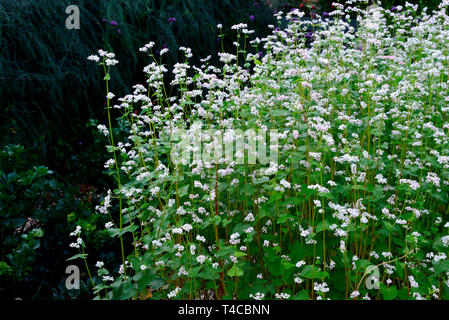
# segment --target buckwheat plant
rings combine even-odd
[[[437,12],[428,13],[410,4],[387,11],[380,5],[367,7],[367,1],[353,0],[344,5],[334,3],[334,12],[305,19],[305,13],[297,9],[276,15],[280,24],[266,37],[259,40],[245,24],[233,25],[235,51],[219,53],[220,66],[213,66],[207,57],[199,67],[188,63],[192,55],[189,48],[180,48],[184,59],[168,71],[162,62],[166,49],[155,55],[152,42],[139,49],[151,62],[143,69],[148,83],[134,86],[131,94],[118,99],[108,89],[109,69],[117,63],[113,53],[102,51],[88,58],[104,68],[107,93],[108,124],[98,127],[108,138],[107,149],[112,158],[105,164],[117,181],[117,187],[110,191],[97,212],[111,217],[106,226],[111,236],[120,238],[122,260],[115,265],[98,264],[94,293],[98,299],[366,299],[449,299],[449,222],[448,218],[449,162],[449,0],[442,1]],[[111,117],[118,113],[127,136],[115,137]],[[373,269],[378,271],[378,279],[368,279]],[[119,212],[112,212],[111,203],[118,203]],[[356,17],[357,27],[350,25],[350,17]],[[167,83],[170,71],[173,81]]]

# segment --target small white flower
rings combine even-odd
[[[169,293],[168,293],[167,297],[169,298],[173,298],[177,296],[181,290],[182,289],[178,287],[177,286],[174,290]]]
[[[254,299],[255,300],[262,300],[264,298],[265,294],[258,292],[255,295],[251,294],[249,296],[249,297]]]
[[[98,130],[106,136],[110,135],[109,134],[109,132],[106,126],[101,124],[100,123],[97,127]]]
[[[447,247],[449,246],[449,235],[445,235],[447,236],[443,236],[441,239],[441,242],[442,240],[444,246]]]
[[[97,55],[91,55],[87,57],[88,60],[93,61],[98,63],[100,59]]]
[[[412,275],[411,274],[408,278],[409,282],[410,282],[410,286],[414,288],[418,288],[419,286],[419,284],[417,283]]]
[[[295,277],[294,280],[294,281],[296,284],[300,284],[304,281],[299,277]]]
[[[75,230],[75,232],[74,230],[71,234],[70,232],[70,236],[78,236],[81,232],[81,226],[78,225]]]
[[[108,221],[105,225],[105,228],[108,229],[112,227],[113,227],[113,223],[109,221],[109,223]]]
[[[284,293],[276,293],[275,296],[276,299],[286,300],[290,298],[290,294]]]
[[[199,255],[196,259],[200,264],[203,264],[205,262],[206,258],[207,257],[203,255]]]

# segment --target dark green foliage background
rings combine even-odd
[[[262,5],[255,7],[253,1],[233,0],[212,1],[208,0],[95,0],[61,1],[47,0],[9,0],[0,2],[0,89],[1,103],[0,126],[3,133],[1,142],[15,143],[20,142],[40,153],[44,162],[66,175],[83,169],[81,162],[90,161],[86,158],[73,158],[92,143],[91,132],[84,127],[89,118],[103,119],[104,115],[104,90],[97,65],[87,62],[86,57],[101,47],[116,52],[120,64],[113,70],[111,89],[117,95],[128,93],[132,84],[145,81],[136,77],[149,61],[138,49],[149,41],[156,41],[156,51],[165,44],[171,49],[169,55],[164,57],[164,62],[170,65],[177,61],[178,46],[192,47],[195,63],[209,54],[215,56],[218,49],[216,25],[221,22],[226,28],[239,21],[249,22],[249,14],[257,17],[251,27],[259,31],[272,21],[270,8]],[[81,30],[70,30],[65,27],[66,14],[64,9],[71,4],[76,4],[80,9]],[[117,27],[101,21],[104,18],[117,21]],[[170,17],[176,18],[176,23],[168,23]]]

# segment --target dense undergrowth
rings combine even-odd
[[[109,240],[106,232],[96,227],[106,219],[98,215],[92,215],[96,205],[101,199],[94,187],[90,185],[68,185],[60,181],[53,171],[42,165],[30,166],[30,163],[36,163],[24,147],[19,145],[6,145],[0,151],[0,220],[1,224],[0,237],[0,298],[5,299],[19,298],[24,299],[60,299],[90,297],[88,286],[83,282],[82,290],[68,291],[65,286],[65,277],[66,260],[70,255],[70,250],[66,247],[71,224],[81,225],[90,239],[86,241],[92,248],[91,254],[106,261],[114,261],[114,242]],[[81,280],[85,280],[84,274]]]
[[[97,126],[107,138],[110,158],[105,165],[118,183],[97,211],[111,219],[105,226],[111,237],[120,239],[121,259],[110,265],[89,260],[83,228],[77,227],[72,234],[77,240],[70,245],[81,250],[77,258],[87,259],[99,277],[91,280],[97,298],[116,299],[140,298],[233,299],[447,299],[449,263],[447,258],[449,243],[447,210],[449,175],[448,133],[449,1],[443,1],[438,11],[418,13],[416,6],[408,4],[387,10],[377,6],[366,9],[365,1],[348,1],[346,6],[334,4],[334,10],[325,16],[310,20],[302,19],[304,12],[297,10],[275,14],[279,21],[287,19],[286,28],[273,26],[271,35],[259,39],[245,23],[234,25],[234,51],[219,53],[221,63],[217,66],[204,59],[201,66],[190,64],[191,50],[182,46],[179,50],[185,57],[170,70],[174,77],[170,85],[181,93],[173,97],[162,79],[169,72],[159,57],[155,56],[152,41],[139,50],[149,54],[150,64],[145,67],[146,85],[135,85],[131,94],[118,99],[109,85],[110,72],[118,62],[114,53],[101,50],[88,58],[104,68],[109,119],[119,111],[125,135],[112,135],[112,123]],[[357,16],[357,31],[348,23],[350,16]],[[118,204],[118,212],[110,207],[112,203]]]
[[[347,53],[358,44],[365,56],[354,56],[359,66],[349,66],[349,72],[365,71],[364,63],[370,63],[368,70],[379,77],[368,92],[356,93],[357,76],[338,82],[339,64],[354,63],[333,53],[324,57],[320,47],[310,46],[311,40],[324,34],[311,32],[313,27],[305,21],[301,22],[302,31],[284,34],[285,20],[274,33],[282,46],[272,39],[255,46],[249,39],[266,37],[268,23],[276,23],[271,10],[290,10],[298,6],[306,18],[318,14],[327,20],[332,9],[330,1],[230,1],[78,1],[81,11],[81,30],[65,29],[65,9],[70,1],[21,1],[0,2],[0,92],[3,102],[0,115],[1,138],[0,163],[0,221],[1,225],[0,294],[3,298],[79,298],[92,296],[92,281],[99,288],[106,269],[101,268],[99,275],[82,273],[82,291],[67,290],[64,285],[66,260],[73,250],[67,248],[69,228],[79,224],[89,253],[88,262],[103,261],[117,281],[100,292],[99,297],[147,297],[150,289],[155,298],[165,298],[169,292],[185,298],[247,297],[315,298],[321,291],[312,291],[317,276],[339,292],[324,297],[348,298],[358,281],[363,290],[373,279],[367,260],[374,266],[387,261],[391,245],[395,271],[388,279],[382,264],[377,267],[385,281],[378,291],[359,291],[374,298],[447,297],[444,235],[447,173],[444,166],[446,147],[439,149],[425,140],[420,154],[413,142],[399,141],[395,129],[394,96],[388,102],[369,95],[381,86],[389,84],[388,94],[404,85],[401,78],[411,71],[417,73],[422,63],[433,64],[442,71],[438,81],[428,83],[416,75],[419,95],[406,93],[408,101],[417,100],[420,108],[413,106],[410,120],[422,121],[417,111],[432,112],[436,137],[445,132],[446,111],[441,105],[447,79],[447,65],[440,55],[446,55],[441,37],[415,40],[419,29],[409,30],[412,26],[428,26],[421,19],[423,5],[435,10],[439,1],[412,1],[421,5],[401,26],[387,14],[387,24],[395,26],[381,45],[400,41],[418,46],[412,52],[392,46],[390,53],[401,52],[403,61],[410,61],[391,81],[384,79],[397,71],[388,63],[377,61],[367,53],[360,32],[355,39],[342,35],[342,52]],[[339,149],[348,139],[348,154],[362,152],[363,169],[347,167],[348,176],[365,174],[366,180],[355,182],[354,188],[342,181],[326,194],[303,190],[305,185],[322,181],[315,169],[323,170],[323,187],[330,175],[338,183],[337,154],[316,142],[297,142],[291,157],[280,151],[279,163],[287,163],[276,176],[255,178],[254,173],[261,165],[228,167],[230,163],[220,163],[217,173],[233,172],[214,180],[213,168],[203,177],[184,175],[191,167],[173,165],[169,160],[169,150],[163,146],[168,121],[188,129],[199,119],[203,128],[219,124],[218,112],[226,128],[280,129],[282,137],[303,139],[308,117],[323,117]],[[85,57],[97,46],[114,52],[121,62],[111,69],[108,84],[117,96],[124,95],[132,83],[142,83],[159,70],[153,66],[144,75],[139,71],[147,64],[148,54],[137,49],[148,40],[154,41],[151,58],[177,73],[164,72],[163,83],[158,83],[148,91],[135,87],[135,100],[146,102],[140,94],[148,95],[154,105],[163,107],[150,112],[138,107],[111,127],[116,140],[123,141],[127,155],[117,155],[120,162],[127,160],[120,174],[123,189],[131,188],[119,202],[116,192],[106,197],[106,205],[112,199],[111,216],[93,214],[106,186],[115,180],[116,175],[102,176],[103,162],[108,159],[93,128],[107,118],[101,78],[94,65],[85,63]],[[392,211],[418,212],[428,220],[422,224],[421,251],[408,254],[398,243],[407,244],[398,222],[370,220],[372,239],[362,237],[345,242],[350,252],[346,257],[335,248],[338,244],[332,205],[337,202],[377,218],[380,206]],[[121,252],[118,234],[123,237],[123,254],[146,259],[149,235],[157,240],[153,229],[135,229],[137,222],[160,218],[157,213],[170,211],[170,200],[192,217],[200,217],[205,223],[172,217],[161,222],[168,229],[191,223],[195,240],[184,235],[168,237],[166,246],[185,247],[180,258],[185,270],[176,264],[177,252],[152,251],[147,270],[131,271],[133,280],[116,277]],[[126,120],[137,123],[136,136],[142,136],[134,150],[145,150],[153,132],[158,161],[168,168],[171,190],[163,176],[149,188],[133,176],[133,170],[154,170],[141,155],[135,159],[126,142],[130,127]],[[398,206],[390,209],[387,196],[394,191],[380,183],[374,172],[388,172],[388,184],[396,188],[395,171],[399,168],[408,179],[423,182],[416,194],[397,189]],[[235,55],[239,60],[216,54],[222,51],[235,53],[236,31],[229,28],[239,20],[256,32],[246,39],[241,32],[239,43],[247,49]],[[419,289],[413,287],[407,265],[422,258],[429,270],[418,274]],[[381,104],[388,118],[374,130],[367,119],[380,110],[371,108],[370,101]],[[136,192],[151,196],[158,189],[161,195],[151,200],[139,199],[145,215],[136,217],[134,200],[126,200]],[[339,117],[335,120],[311,102],[316,97],[325,99]],[[169,84],[183,73],[184,66],[174,64],[190,54],[176,49],[180,46],[192,48],[185,78]],[[381,261],[367,255],[368,248],[383,239],[388,248],[379,245]],[[295,118],[288,103],[300,99],[306,108]],[[361,234],[361,221],[346,227],[350,239]],[[405,1],[385,1],[384,5],[397,15]],[[315,221],[323,214],[313,200],[321,200],[325,214],[332,216],[320,225]],[[292,268],[296,258],[305,259],[307,270]],[[342,129],[343,139],[337,133],[341,123],[347,121],[357,128]],[[240,245],[230,246],[230,232],[239,234]],[[207,194],[216,187],[218,210]],[[289,75],[297,67],[306,74],[305,79]],[[176,104],[182,107],[182,117],[173,109],[167,113],[166,108]],[[258,214],[257,223],[243,220],[249,213]],[[310,235],[320,238],[313,249],[302,242],[315,240]],[[431,32],[425,29],[424,34],[442,35],[440,26]],[[344,105],[360,100],[368,104],[352,107]],[[421,189],[438,182],[441,190]],[[242,243],[246,233],[242,226],[255,229]],[[214,240],[223,251],[214,257]],[[339,41],[331,42],[314,42],[333,48]],[[390,159],[381,165],[386,153],[401,157]],[[211,88],[207,84],[215,82],[211,73],[222,79]],[[130,257],[127,262],[139,267],[142,263]],[[149,119],[149,130],[138,133]],[[254,110],[253,101],[266,106]],[[285,192],[286,180],[294,190]],[[203,257],[216,260],[199,264]],[[361,150],[372,153],[368,161]],[[156,119],[160,114],[167,116],[160,123]],[[228,67],[222,68],[222,62],[229,58]],[[429,86],[429,96],[425,95],[424,84]],[[268,108],[275,111],[268,121]],[[410,152],[423,158],[423,165]],[[161,49],[170,49],[161,59]],[[296,176],[299,169],[311,171]],[[431,70],[429,79],[439,78]],[[349,118],[341,118],[341,112],[347,112]],[[444,163],[432,164],[432,157]],[[348,11],[352,19],[359,13]],[[297,36],[293,44],[286,39]],[[352,272],[348,258],[356,267]],[[381,143],[369,138],[379,136]],[[293,180],[302,187],[294,189]],[[336,82],[335,91],[327,91]],[[331,61],[326,66],[320,58]],[[111,242],[107,234],[116,235]]]

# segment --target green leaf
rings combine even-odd
[[[321,221],[316,225],[315,230],[317,232],[322,232],[323,230],[323,224],[324,226],[324,230],[329,230],[330,224],[325,218],[324,222],[322,221]]]
[[[179,192],[179,197],[181,198],[187,195],[188,193],[189,185],[187,185],[189,184],[185,185],[179,189],[178,194]]]
[[[355,260],[356,270],[361,272],[365,272],[368,266],[372,265],[372,264],[369,260],[361,259],[356,261]]]
[[[297,267],[295,265],[290,262],[283,260],[281,263],[284,270],[288,270],[292,268]]]
[[[392,300],[397,297],[398,293],[396,286],[387,287],[385,284],[381,283],[380,284],[380,290],[385,300]]]
[[[326,271],[320,271],[317,266],[311,265],[306,265],[300,275],[305,278],[314,279],[323,279],[330,276],[329,275]]]
[[[390,223],[386,221],[382,221],[383,224],[385,228],[388,232],[390,232],[394,230],[394,226]]]
[[[432,197],[443,202],[446,202],[447,200],[447,196],[445,196],[445,193],[437,193],[435,192],[431,194]]]
[[[280,204],[285,205],[291,204],[295,205],[298,205],[303,203],[306,202],[306,198],[304,197],[291,197],[293,198],[289,198],[281,202],[283,203]]]
[[[282,274],[281,264],[279,263],[279,259],[275,259],[274,261],[268,263],[268,268],[270,272],[273,276],[278,276]]]
[[[365,190],[365,187],[361,185],[354,185],[353,184],[352,189],[357,190]]]
[[[270,180],[268,177],[263,176],[263,177],[255,179],[253,182],[254,186],[255,185],[266,183]]]
[[[203,272],[200,272],[198,276],[203,279],[208,280],[215,280],[219,279],[220,275],[219,273],[214,270],[211,266],[205,266],[202,271]]]
[[[435,238],[433,245],[432,244],[433,249],[434,249],[441,252],[448,252],[449,249],[443,243],[441,239],[443,238],[439,237],[436,240]]]
[[[133,296],[138,294],[136,287],[135,288],[130,280],[122,281],[118,281],[116,280],[115,282],[111,284],[111,286],[113,290],[113,299],[118,300],[126,300],[132,297]]]
[[[119,237],[128,232],[133,232],[138,229],[138,226],[136,225],[131,225],[126,227],[121,230],[118,228],[111,228],[107,229],[108,233],[113,237]]]
[[[74,260],[79,258],[84,259],[86,258],[88,254],[77,254],[67,259],[66,261],[69,261]]]
[[[302,290],[295,295],[293,299],[296,300],[310,300],[309,291],[304,289],[305,290]]]
[[[283,194],[280,192],[273,192],[271,195],[270,199],[265,203],[269,204],[267,203],[272,203],[282,198]]]
[[[403,288],[398,291],[398,295],[399,299],[403,300],[407,300],[409,299],[408,288]]]
[[[238,264],[234,264],[227,272],[228,276],[233,277],[239,277],[243,275],[244,274],[243,270],[240,269],[237,265]]]
[[[295,219],[296,217],[292,215],[288,214],[283,214],[285,215],[281,215],[281,216],[277,221],[276,223],[279,224],[283,223],[292,218]]]
[[[239,251],[235,252],[233,253],[235,254],[233,254],[236,258],[246,256],[247,254],[243,252]]]
[[[449,271],[449,260],[440,260],[434,264],[435,272],[436,274],[445,273]]]
[[[313,248],[309,246],[305,246],[301,245],[300,241],[296,241],[291,245],[290,250],[290,254],[289,254],[293,262],[297,263],[296,262],[303,259],[309,255],[310,254],[314,255],[313,254]]]

